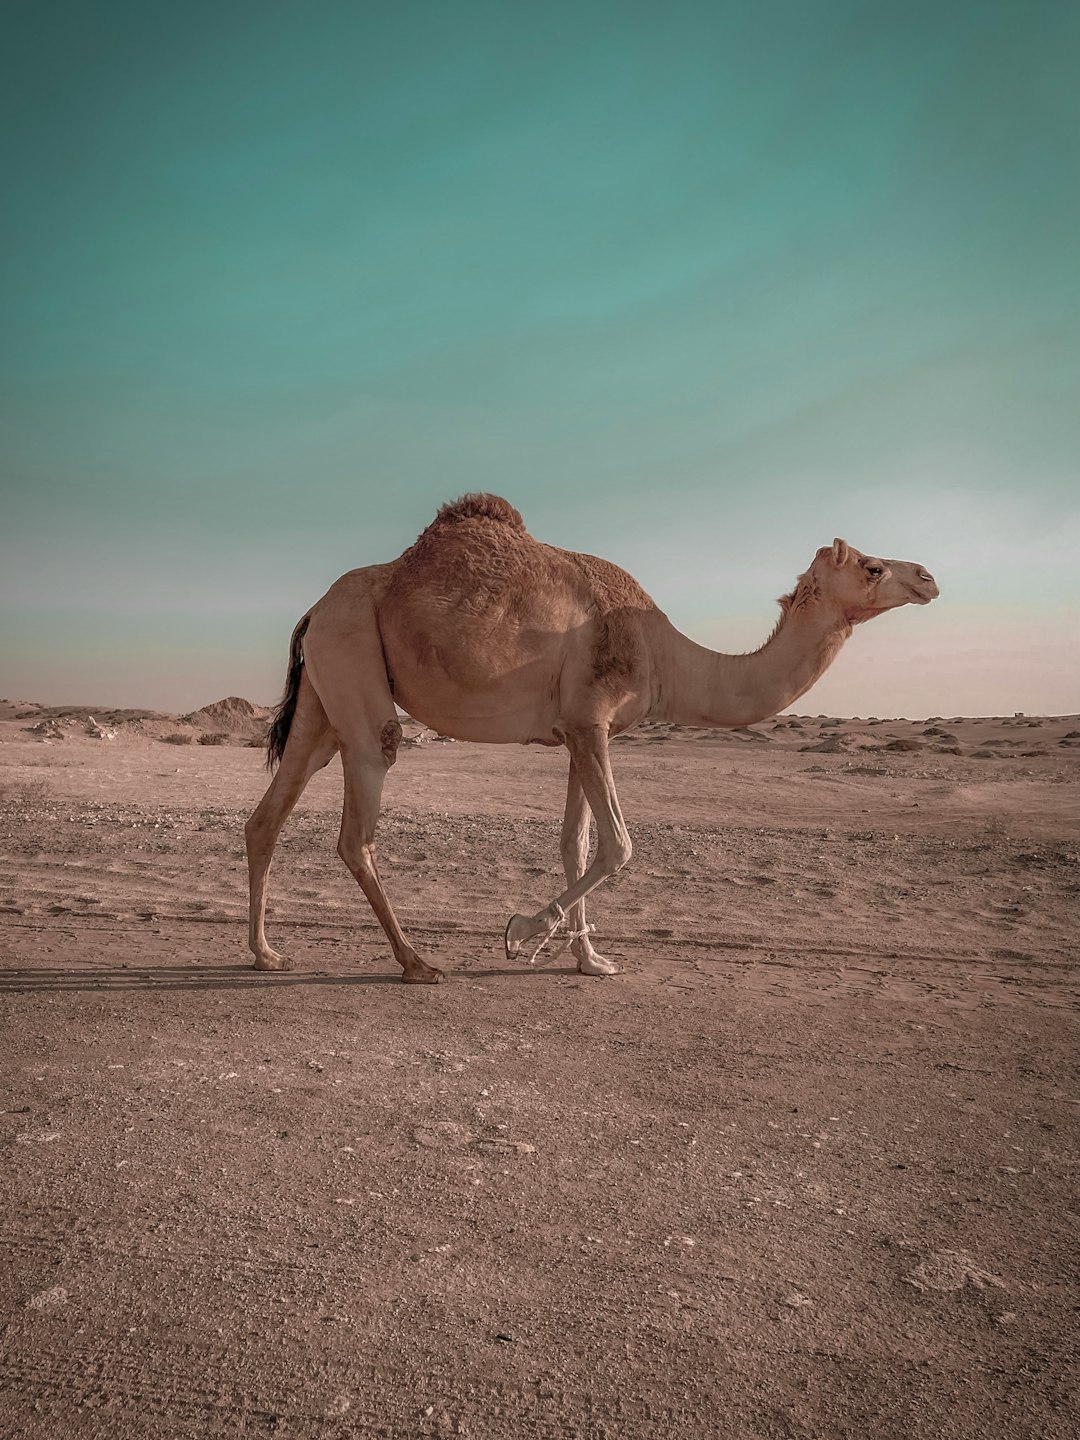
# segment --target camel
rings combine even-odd
[[[345,799],[337,849],[384,929],[405,983],[438,983],[444,976],[408,943],[386,895],[376,863],[375,834],[386,773],[395,760],[402,733],[397,708],[446,736],[472,742],[566,746],[570,768],[560,846],[567,887],[535,913],[511,915],[503,939],[508,959],[542,947],[561,933],[582,974],[612,976],[619,968],[594,948],[585,915],[585,896],[629,862],[632,846],[617,798],[609,757],[609,739],[646,719],[717,728],[740,728],[778,713],[806,692],[832,662],[856,625],[909,603],[926,605],[940,593],[931,574],[919,564],[868,556],[839,539],[819,550],[791,593],[781,597],[779,621],[763,646],[748,655],[715,653],[680,633],[633,578],[611,562],[536,541],[511,503],[489,494],[471,494],[443,507],[413,545],[396,560],[347,572],[299,622],[292,635],[284,696],[268,732],[268,766],[277,774],[245,827],[250,887],[249,942],[257,971],[287,970],[289,962],[269,946],[265,932],[267,884],[273,850],[282,826],[311,777],[341,751]],[[595,821],[598,844],[588,865],[590,815]]]

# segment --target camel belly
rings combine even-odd
[[[557,717],[554,705],[544,713],[533,707],[520,708],[507,704],[503,698],[473,693],[455,693],[449,686],[441,694],[433,695],[426,681],[422,693],[414,693],[407,684],[394,686],[394,698],[397,705],[414,719],[439,733],[456,739],[480,743],[557,745],[562,742],[553,734]]]
[[[423,667],[389,664],[394,701],[405,712],[428,727],[456,739],[485,743],[560,744],[552,732],[558,718],[557,682],[548,670],[530,667],[498,677],[464,683],[430,665]]]

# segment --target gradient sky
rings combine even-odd
[[[868,626],[799,709],[868,715],[1080,711],[1077,609],[1080,322],[1076,7],[1068,0],[749,0],[504,3],[309,4],[8,0],[0,81],[5,217],[0,232],[0,392],[2,444],[0,693],[10,697],[188,709],[228,693],[275,699],[292,624],[343,570],[399,554],[443,501],[471,488],[507,494],[540,539],[605,555],[631,569],[681,628],[719,649],[752,649],[774,624],[777,596],[835,534],[874,552],[921,561],[940,578],[942,600]]]

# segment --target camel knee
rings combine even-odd
[[[629,835],[625,830],[621,830],[606,845],[601,847],[601,856],[607,874],[613,874],[625,867],[631,858],[633,848]]]

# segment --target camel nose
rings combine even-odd
[[[922,566],[914,566],[917,583],[924,587],[921,598],[921,603],[926,603],[938,597],[940,593],[938,586],[931,573]]]

